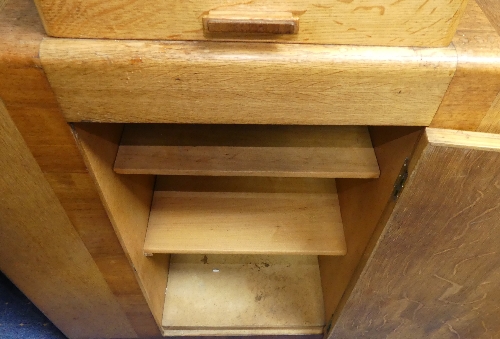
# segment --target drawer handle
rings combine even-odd
[[[294,34],[298,33],[299,25],[299,18],[288,12],[255,12],[221,11],[211,11],[203,17],[203,26],[206,33],[251,33],[274,34]]]

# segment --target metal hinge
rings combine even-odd
[[[404,162],[400,172],[395,182],[394,187],[392,194],[392,199],[396,201],[399,197],[403,189],[405,184],[408,177],[408,170],[409,158],[406,158]]]
[[[326,325],[325,327],[323,339],[327,339],[329,335],[332,328],[333,316],[333,314],[330,319]]]

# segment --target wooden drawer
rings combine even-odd
[[[326,0],[318,1],[300,0],[284,1],[260,0],[244,3],[235,0],[185,1],[163,0],[148,0],[142,1],[120,0],[101,1],[97,0],[35,0],[48,34],[55,37],[131,39],[200,40],[250,40],[326,44],[343,44],[397,46],[425,46],[430,47],[447,46],[450,42],[468,0],[408,0],[404,1],[382,0]]]
[[[456,52],[452,47],[416,49],[405,47],[332,46],[247,43],[127,41],[56,39],[50,38],[42,42],[40,55],[43,66],[67,121],[126,122],[242,124],[367,125],[387,125],[428,126],[439,106],[453,76],[456,66]]]

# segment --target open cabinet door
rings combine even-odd
[[[500,338],[500,246],[500,135],[428,128],[420,142],[414,168],[410,168],[410,175],[391,215],[380,235],[367,250],[372,252],[361,265],[358,278],[346,295],[337,310],[330,338]]]

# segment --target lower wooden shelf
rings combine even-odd
[[[343,255],[347,252],[335,183],[333,179],[287,178],[263,178],[207,177],[194,179],[187,177],[159,177],[156,185],[144,247],[145,254],[162,253],[221,253],[244,254],[290,254],[313,255]]]
[[[321,334],[325,325],[323,299],[317,256],[228,255],[175,255],[171,256],[162,325],[165,335],[173,336],[178,335],[264,335]]]

